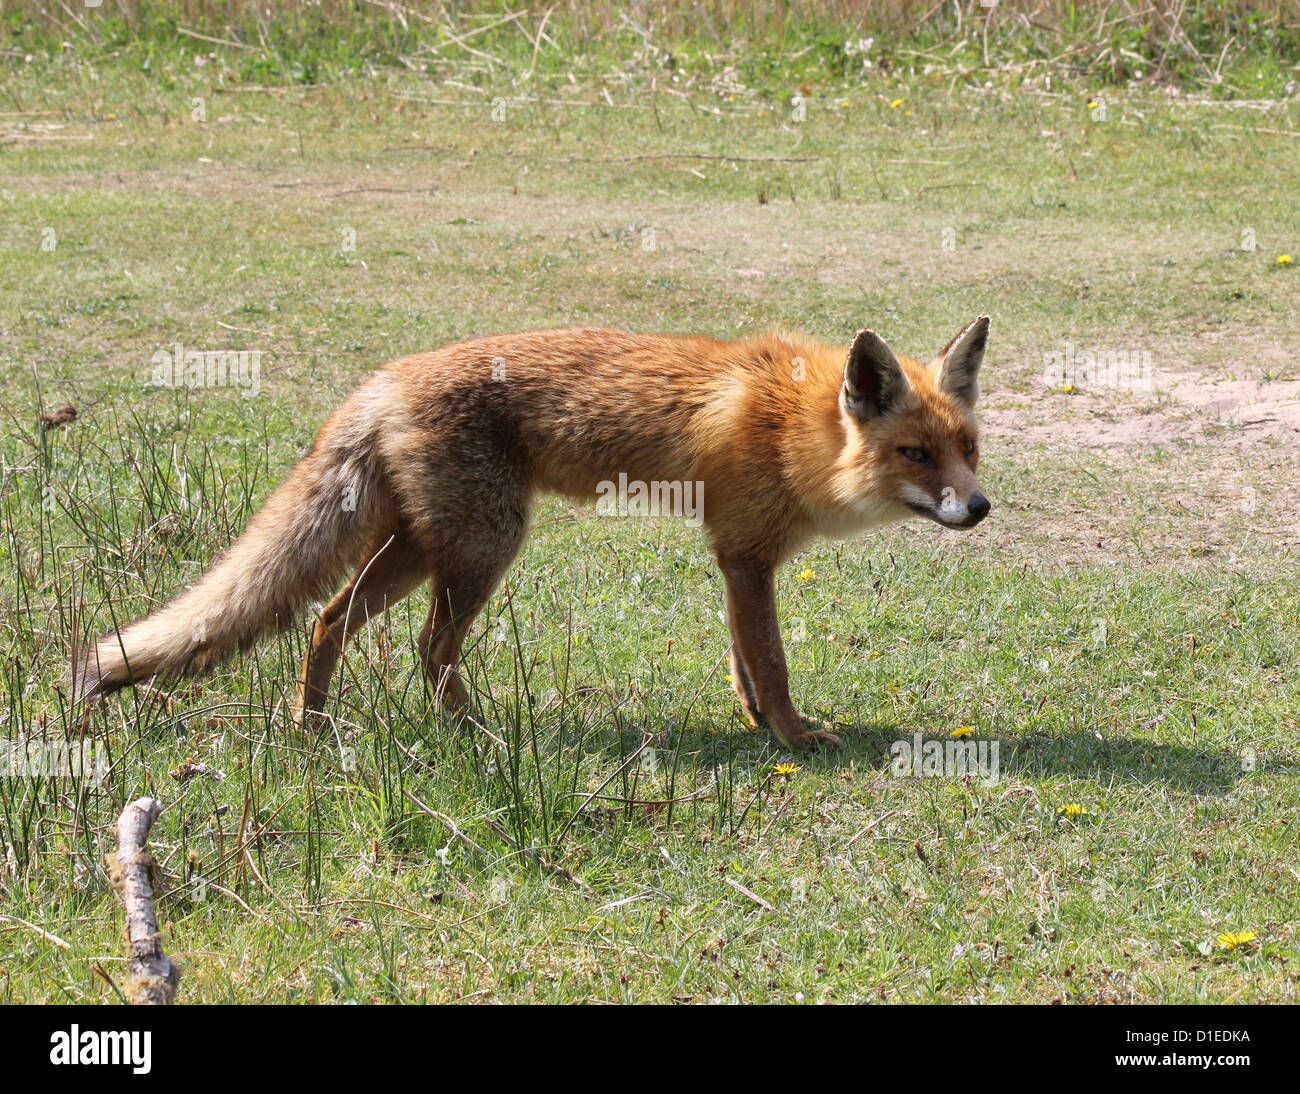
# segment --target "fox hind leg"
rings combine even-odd
[[[440,552],[434,563],[433,595],[429,612],[418,643],[421,660],[436,697],[453,713],[469,712],[470,697],[458,670],[464,641],[473,623],[517,554],[526,534],[526,516],[520,507],[496,512],[497,522],[494,527],[475,530],[459,527],[456,547]]]
[[[331,679],[346,642],[365,626],[370,617],[397,603],[430,577],[428,555],[421,551],[405,530],[374,537],[367,546],[351,580],[327,605],[317,620],[304,658],[295,721],[301,725],[319,721],[327,701]]]

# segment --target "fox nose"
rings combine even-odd
[[[973,525],[983,520],[992,507],[985,495],[974,495],[969,501],[967,506],[970,517],[969,524]]]

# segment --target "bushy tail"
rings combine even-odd
[[[315,446],[258,512],[235,543],[199,581],[157,612],[103,637],[70,668],[74,700],[94,699],[160,673],[200,672],[251,643],[266,630],[290,623],[308,600],[321,594],[355,560],[387,500],[370,429],[346,420],[350,406],[344,406],[324,428]]]

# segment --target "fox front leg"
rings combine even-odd
[[[787,666],[777,618],[774,574],[771,568],[748,560],[722,560],[720,564],[725,579],[729,624],[733,640],[733,677],[747,714],[760,723],[765,723],[782,746],[801,750],[819,747],[840,747],[841,740],[795,710],[789,694]]]

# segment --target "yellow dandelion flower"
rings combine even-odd
[[[1277,264],[1282,265],[1290,265],[1293,261],[1293,257],[1289,254],[1284,254],[1277,256]]]
[[[955,738],[960,738],[965,737],[975,732],[975,727],[971,726],[960,726],[950,731],[950,737]]]
[[[1085,807],[1078,803],[1069,803],[1057,809],[1058,814],[1073,817],[1087,815],[1088,811]]]
[[[1090,100],[1087,104],[1088,109],[1093,110],[1097,109],[1099,105],[1098,102]]]
[[[1061,390],[1065,393],[1072,393],[1074,389],[1074,384],[1064,384]]]
[[[890,104],[891,109],[899,107],[905,100],[903,98],[894,99]]]
[[[877,659],[882,656],[882,652],[878,650],[873,650],[871,653],[871,659]]]
[[[1242,930],[1240,931],[1228,931],[1218,935],[1217,940],[1222,951],[1230,951],[1240,948],[1250,948],[1257,938],[1257,933],[1250,930]]]
[[[775,774],[788,778],[800,770],[801,766],[788,762],[784,762],[774,765],[773,769]]]
[[[802,582],[807,582],[813,580],[815,576],[814,570],[806,568],[797,575],[798,580]]]

